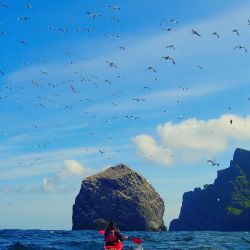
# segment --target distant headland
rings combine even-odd
[[[196,188],[192,191],[184,193],[182,205],[179,218],[171,221],[169,230],[172,231],[213,230],[222,231],[250,231],[250,151],[238,148],[234,152],[233,160],[230,163],[230,167],[223,170],[218,171],[214,184],[206,184],[203,189],[199,188]]]

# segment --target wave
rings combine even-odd
[[[18,242],[15,243],[10,245],[7,249],[10,250],[30,250],[30,248]]]

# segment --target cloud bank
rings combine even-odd
[[[149,160],[165,165],[170,165],[177,162],[184,163],[184,164],[197,162],[197,161],[206,159],[208,157],[213,157],[223,152],[230,147],[233,143],[246,143],[250,138],[250,116],[244,117],[232,114],[222,114],[218,119],[201,120],[194,118],[185,120],[178,124],[170,122],[158,125],[156,129],[158,140],[149,135],[144,134],[135,136],[132,140],[135,144],[141,154]]]

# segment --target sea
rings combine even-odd
[[[124,241],[124,250],[145,250],[170,249],[174,250],[191,249],[204,250],[227,249],[243,250],[248,249],[250,250],[250,232],[212,232],[208,231],[196,232],[140,232],[134,231],[132,232],[122,232],[122,234],[131,237],[136,237],[141,238],[142,244],[138,245],[129,240]],[[0,230],[0,249],[17,250],[66,250],[70,249],[75,250],[99,250],[104,249],[104,242],[103,235],[100,235],[98,231],[75,231],[53,230]]]

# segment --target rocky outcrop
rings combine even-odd
[[[181,211],[178,219],[173,220],[170,224],[170,231],[189,230],[208,230],[231,231],[250,231],[250,151],[237,148],[235,151],[233,159],[230,163],[230,167],[226,169],[218,171],[216,180],[215,180],[214,184],[204,185],[204,189],[198,188],[194,189],[194,191],[184,193]]]
[[[84,179],[82,183],[80,191],[75,200],[75,204],[73,206],[73,214],[72,218],[73,222],[72,230],[93,229],[103,229],[107,224],[111,220],[116,222],[121,230],[140,230],[144,231],[147,230],[158,231],[166,229],[163,221],[164,207],[164,203],[162,199],[159,195],[143,176],[140,175],[125,165],[117,165],[117,166],[109,168],[102,172]]]

